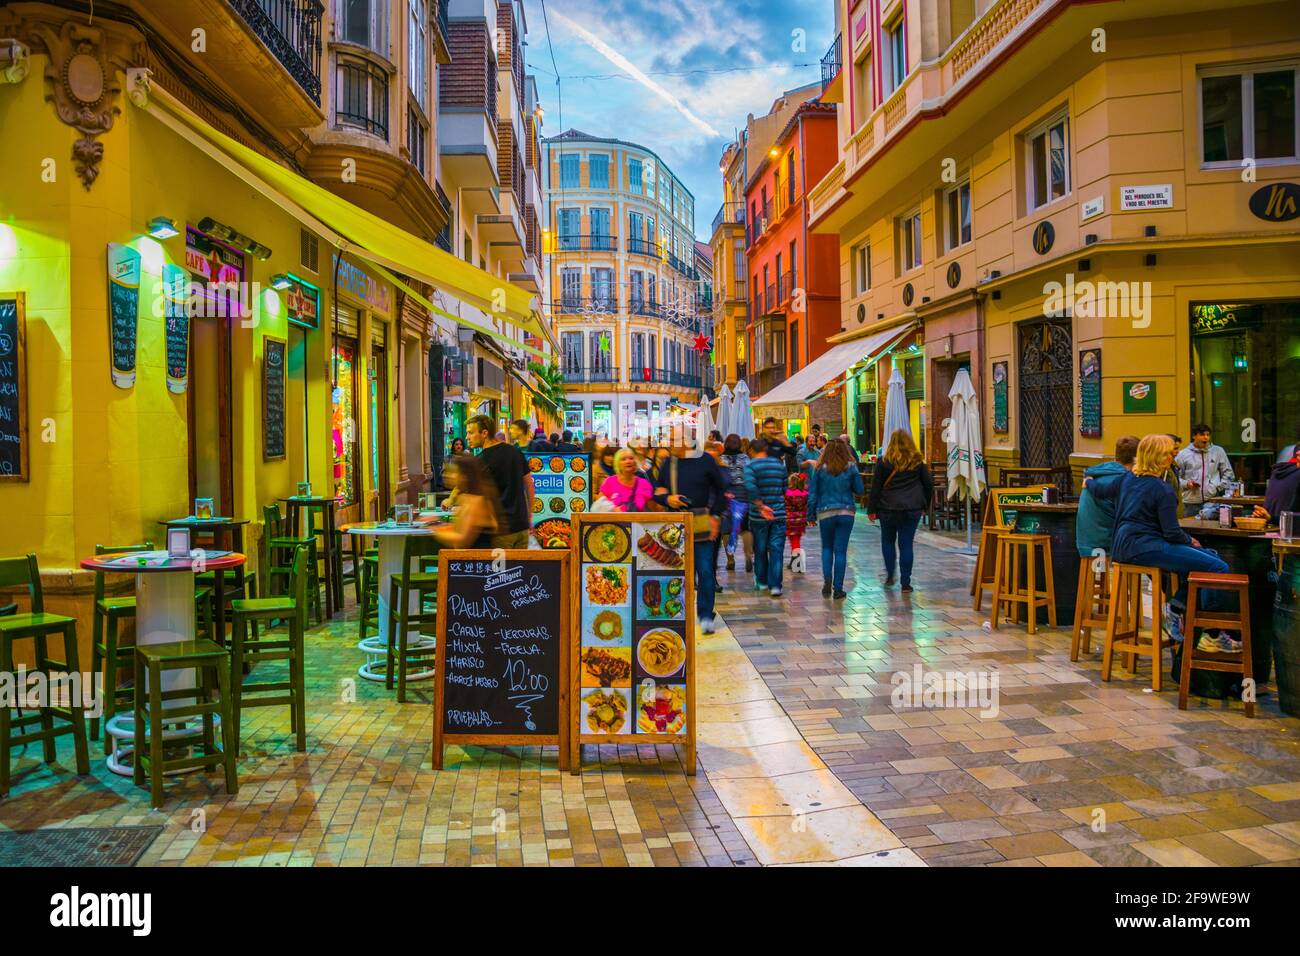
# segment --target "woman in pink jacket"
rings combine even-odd
[[[623,447],[614,456],[614,473],[604,480],[599,490],[601,496],[611,501],[617,510],[623,512],[642,512],[647,510],[647,505],[653,494],[653,489],[649,482],[638,473],[638,460],[631,448]]]

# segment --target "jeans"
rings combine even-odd
[[[749,508],[748,501],[732,499],[730,506],[730,526],[726,549],[729,555],[735,553],[738,538],[745,529],[746,519]]]
[[[754,569],[756,585],[777,589],[782,588],[783,572],[783,560],[786,532],[786,521],[782,519],[772,521],[751,519],[750,528],[754,538]]]
[[[818,524],[822,545],[822,567],[824,580],[832,583],[835,590],[843,592],[847,555],[847,551],[854,520],[853,515],[830,515],[819,518]]]
[[[888,577],[894,577],[896,562],[900,565],[901,585],[909,585],[913,566],[913,542],[916,529],[922,515],[922,511],[881,511],[878,515],[882,532],[881,543],[885,568]]]
[[[695,541],[694,554],[697,618],[705,621],[712,620],[714,615],[716,584],[716,571],[713,563],[716,559],[715,542],[707,537]]]
[[[1230,567],[1213,550],[1178,544],[1167,543],[1162,546],[1130,556],[1124,563],[1151,566],[1177,573],[1179,577],[1179,587],[1172,600],[1185,608],[1188,588],[1186,575],[1190,572],[1197,571],[1216,573],[1227,573]],[[1205,589],[1199,592],[1201,598],[1199,602],[1201,610],[1218,611],[1226,610],[1226,596],[1222,591]]]

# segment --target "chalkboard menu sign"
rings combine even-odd
[[[0,293],[0,481],[28,481],[27,421],[25,366],[25,296],[20,293]]]
[[[1083,349],[1079,354],[1080,410],[1080,432],[1083,436],[1100,437],[1102,433],[1101,362],[1101,348]]]
[[[109,321],[111,360],[111,374],[114,385],[126,389],[134,386],[136,375],[136,362],[140,269],[141,257],[134,249],[121,244],[109,243],[107,256]]]
[[[991,490],[991,499],[993,511],[994,524],[999,527],[1015,529],[1019,515],[1014,505],[1025,502],[1042,502],[1045,488],[1050,486],[1042,485],[1029,488],[996,488]]]
[[[187,272],[179,266],[165,263],[163,270],[165,305],[165,316],[166,375],[168,391],[175,394],[183,394],[188,389],[189,319],[186,308],[189,278]]]
[[[568,676],[570,615],[569,606],[571,556],[568,551],[506,550],[445,550],[440,553],[433,747],[433,767],[442,768],[444,744],[519,745],[556,745],[560,748],[559,767],[568,770],[570,731]]]
[[[1004,361],[993,363],[993,432],[998,433],[1005,433],[1009,431],[1008,412],[1008,363]]]
[[[263,377],[263,460],[274,460],[283,459],[286,453],[285,416],[286,392],[286,354],[287,342],[267,335],[264,340]]]

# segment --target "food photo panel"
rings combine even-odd
[[[634,601],[636,617],[639,621],[662,620],[683,621],[685,612],[685,580],[682,574],[654,574],[639,572],[637,576]]]
[[[631,693],[630,689],[608,688],[589,688],[582,691],[580,698],[580,728],[582,733],[595,734],[626,734],[633,733],[634,724],[631,705]]]
[[[611,607],[589,606],[583,608],[581,619],[581,646],[606,647],[630,647],[632,638],[631,607]]]
[[[611,564],[593,565],[589,564],[583,566],[583,585],[582,606],[584,610],[589,607],[630,607],[631,566],[626,564]]]
[[[680,734],[686,730],[686,685],[682,683],[666,683],[647,678],[639,683],[636,689],[636,732],[647,734]]]
[[[683,624],[664,624],[651,625],[638,624],[633,647],[637,680],[647,677],[657,680],[672,678],[684,680],[687,651]]]
[[[686,537],[685,526],[678,522],[646,524],[634,522],[632,526],[636,555],[636,567],[646,570],[683,570],[685,566],[685,545]]]

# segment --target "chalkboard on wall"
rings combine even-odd
[[[182,268],[173,264],[165,264],[164,268],[165,316],[166,377],[168,390],[175,394],[182,394],[187,390],[189,346],[189,318],[187,314],[188,273]]]
[[[27,402],[25,368],[25,293],[0,293],[0,481],[29,481],[27,435]]]
[[[107,256],[111,373],[113,384],[126,390],[134,386],[136,375],[136,366],[140,269],[141,258],[139,253],[128,246],[109,242]]]
[[[1080,409],[1080,434],[1089,437],[1100,437],[1102,433],[1101,360],[1101,348],[1090,348],[1079,352]]]
[[[282,460],[286,456],[285,416],[286,390],[286,341],[268,336],[264,338],[263,383],[263,460]]]
[[[445,550],[439,556],[437,647],[438,672],[435,679],[433,766],[441,769],[446,743],[505,746],[526,745],[557,745],[560,769],[568,769],[570,722],[568,689],[570,553],[566,551]]]

